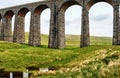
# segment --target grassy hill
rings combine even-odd
[[[90,39],[90,45],[112,45],[112,38],[110,37],[99,37],[91,36]],[[76,46],[79,46],[80,44],[80,36],[76,35],[67,35],[66,38],[66,44],[69,45],[74,46],[72,45]]]
[[[28,68],[32,67],[33,69],[36,68],[47,68],[50,70],[46,72],[34,71],[29,71],[33,73],[32,78],[119,78],[120,76],[120,46],[112,46],[111,43],[112,42],[111,38],[107,37],[91,37],[91,46],[83,48],[79,48],[79,45],[80,41],[79,36],[75,35],[67,35],[66,37],[66,41],[67,47],[64,49],[51,49],[47,48],[48,38],[48,36],[43,34],[42,35],[42,46],[37,47],[33,47],[26,44],[22,44],[12,43],[0,41],[0,72],[7,71],[25,71],[27,67]],[[28,34],[26,37],[26,41],[27,43],[27,38]]]

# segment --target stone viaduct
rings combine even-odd
[[[80,47],[82,47],[89,46],[90,44],[89,26],[89,10],[95,3],[100,2],[106,2],[110,4],[113,8],[114,15],[113,28],[113,39],[112,41],[113,45],[120,45],[120,15],[119,10],[120,0],[48,0],[44,1],[40,1],[38,2],[21,5],[11,7],[7,8],[0,9],[0,40],[19,43],[24,43],[25,41],[25,35],[24,22],[25,16],[27,12],[31,12],[30,27],[29,35],[29,39],[28,44],[31,45],[36,46],[41,45],[40,28],[40,18],[41,12],[47,8],[50,8],[51,12],[50,21],[49,40],[48,47],[51,48],[65,48],[65,32],[64,15],[67,8],[73,5],[78,5],[82,6],[82,15],[81,36]],[[15,14],[14,31],[12,35],[12,18]]]

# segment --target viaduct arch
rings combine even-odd
[[[51,48],[65,48],[65,32],[64,15],[67,8],[73,5],[80,5],[82,8],[82,19],[81,24],[82,22],[81,31],[81,38],[80,47],[82,47],[89,46],[90,44],[89,26],[89,10],[95,3],[100,2],[106,2],[112,5],[113,7],[114,13],[113,17],[114,15],[113,24],[114,22],[113,29],[113,42],[112,40],[113,45],[120,45],[120,19],[119,21],[120,14],[119,10],[120,2],[119,0],[48,0],[44,1],[41,1],[27,4],[16,6],[0,9],[0,39],[6,41],[12,41],[18,43],[24,43],[25,39],[24,28],[24,22],[25,16],[27,12],[31,12],[30,27],[30,33],[29,40],[28,44],[33,46],[37,46],[41,45],[40,30],[40,18],[41,12],[47,8],[50,8],[51,12],[49,37],[48,47]],[[11,20],[13,16],[14,14],[15,16],[15,21],[13,38],[12,35],[11,31],[12,29],[11,24]]]

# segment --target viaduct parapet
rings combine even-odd
[[[0,40],[12,42],[19,43],[24,43],[25,41],[25,23],[24,25],[25,15],[29,12],[31,12],[30,27],[29,35],[29,39],[28,44],[33,46],[37,46],[41,45],[40,28],[40,16],[42,11],[48,8],[50,8],[51,12],[50,21],[49,40],[48,45],[49,48],[65,48],[65,12],[67,8],[73,5],[80,5],[82,8],[82,17],[81,24],[82,22],[81,28],[80,47],[82,47],[89,46],[90,44],[89,26],[89,10],[95,3],[100,2],[106,2],[110,4],[113,8],[114,12],[113,31],[113,42],[112,40],[113,45],[120,45],[120,14],[119,10],[120,4],[120,0],[48,0],[44,1],[41,1],[27,4],[10,7],[6,8],[0,9]],[[14,31],[12,35],[12,18],[15,14]]]

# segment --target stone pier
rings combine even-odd
[[[120,45],[120,14],[119,9],[120,1],[118,0],[48,0],[44,1],[40,1],[32,3],[10,7],[6,8],[0,9],[0,40],[12,42],[11,41],[18,43],[25,43],[25,15],[29,12],[31,12],[30,24],[28,44],[33,46],[37,46],[41,45],[41,25],[40,21],[41,14],[45,9],[49,8],[51,16],[50,17],[50,23],[48,47],[51,48],[53,48],[62,49],[66,47],[65,40],[65,12],[67,9],[68,8],[73,5],[78,5],[82,7],[82,20],[80,20],[81,22],[80,47],[85,47],[90,45],[89,24],[89,9],[96,3],[100,2],[104,2],[108,3],[112,6],[114,10],[113,27],[113,39],[112,41],[113,45]],[[14,29],[13,36],[12,33],[12,17],[15,16]]]

